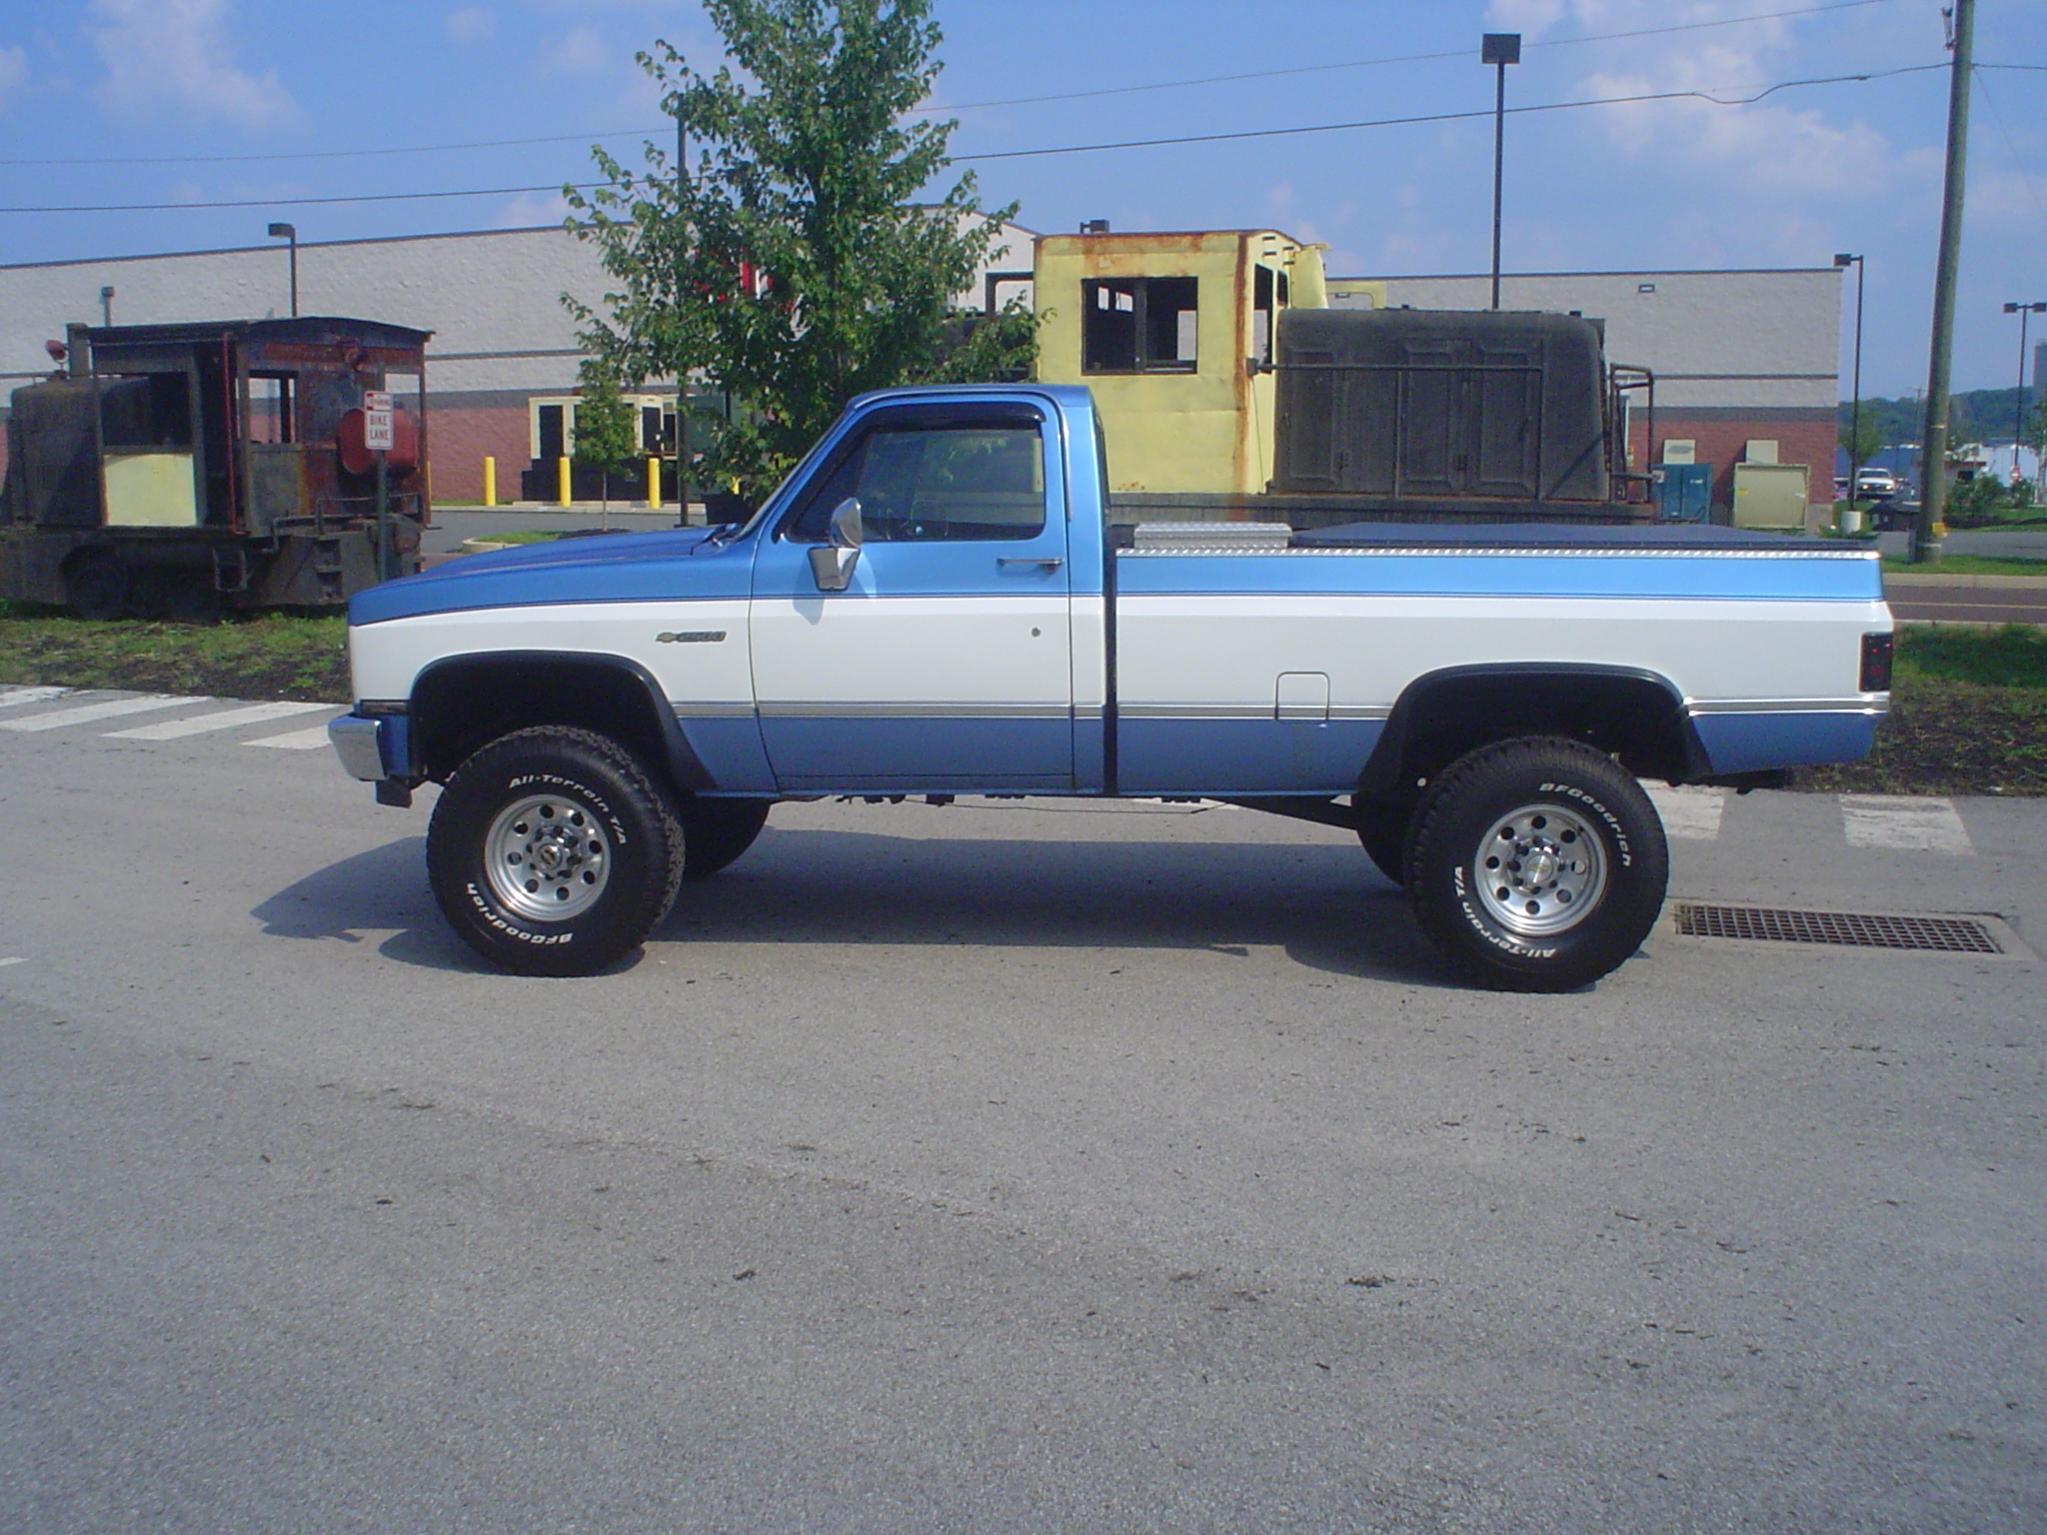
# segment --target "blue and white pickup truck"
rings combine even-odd
[[[442,785],[427,839],[428,876],[445,914],[469,944],[507,970],[583,975],[617,962],[663,921],[685,879],[709,875],[746,851],[777,800],[974,794],[1217,799],[1354,829],[1440,947],[1475,980],[1528,991],[1580,987],[1620,965],[1651,931],[1666,892],[1666,840],[1638,777],[1750,787],[1796,766],[1862,757],[1888,704],[1892,627],[1871,553],[1720,529],[1361,525],[1309,534],[1245,525],[1112,528],[1099,423],[1084,388],[1024,386],[888,391],[861,397],[745,525],[584,539],[466,559],[358,594],[349,611],[355,708],[331,727],[342,763],[392,805],[426,781]]]

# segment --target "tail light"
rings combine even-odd
[[[1888,692],[1891,686],[1895,637],[1890,633],[1867,633],[1862,637],[1859,687],[1862,692]]]

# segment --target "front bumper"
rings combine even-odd
[[[389,776],[382,744],[382,730],[385,720],[352,713],[332,719],[328,726],[329,739],[345,771],[353,778],[363,781],[379,781]]]

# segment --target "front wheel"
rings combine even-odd
[[[673,904],[684,862],[684,836],[667,803],[637,759],[614,741],[588,730],[540,726],[512,733],[476,751],[447,782],[430,823],[426,848],[430,881],[443,912],[466,942],[499,967],[527,975],[572,976],[596,973],[640,945]]]
[[[1655,809],[1634,778],[1607,756],[1578,742],[1555,738],[1528,738],[1496,743],[1464,756],[1435,778],[1418,810],[1407,870],[1409,897],[1423,930],[1458,965],[1485,983],[1503,989],[1540,992],[1571,990],[1608,975],[1634,953],[1655,925],[1667,885],[1667,845]]]

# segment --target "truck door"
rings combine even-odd
[[[1074,782],[1068,531],[1056,422],[1029,403],[986,400],[881,407],[857,421],[762,541],[755,562],[750,623],[756,698],[764,744],[779,787],[787,789],[1070,789]],[[864,542],[845,590],[821,590],[809,555],[827,540],[832,511],[849,498],[858,501]]]

